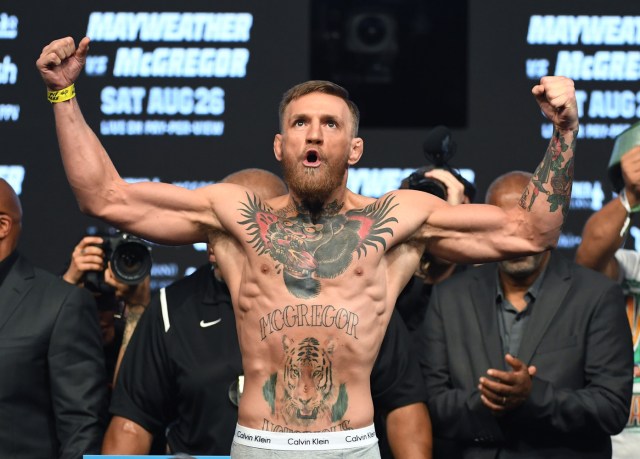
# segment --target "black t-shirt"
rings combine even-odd
[[[190,276],[175,283],[165,289],[167,306],[164,313],[159,294],[155,296],[137,326],[122,362],[110,409],[113,414],[132,420],[156,435],[162,435],[168,427],[167,439],[172,451],[193,454],[228,455],[237,421],[237,407],[231,400],[239,378],[242,373],[241,358],[229,292],[224,284],[215,280],[208,265],[200,268]],[[424,385],[417,360],[412,358],[407,330],[398,313],[394,312],[372,372],[371,388],[376,412],[382,415],[397,407],[425,400]],[[385,438],[382,426],[377,425],[381,438]]]
[[[396,309],[399,313],[411,334],[420,328],[426,314],[427,306],[430,298],[433,285],[424,282],[423,279],[417,276],[413,276],[402,291],[399,296],[396,302]]]
[[[379,353],[371,374],[371,387],[375,413],[374,418],[375,427],[378,439],[382,459],[392,458],[386,432],[386,416],[393,409],[426,400],[426,390],[418,361],[412,353],[411,338],[398,310],[394,310],[390,321]]]
[[[411,352],[411,342],[406,326],[398,312],[394,310],[386,332],[377,358],[374,364],[371,375],[371,389],[375,410],[382,412],[388,412],[396,408],[421,401],[426,400],[424,385],[418,361]]]
[[[413,336],[421,330],[426,314],[433,287],[433,284],[425,283],[423,279],[414,275],[409,281],[400,294],[396,302],[396,308],[403,320],[413,340]],[[454,268],[452,275],[456,275],[468,269],[468,265],[458,264]]]
[[[208,265],[200,268],[194,273],[166,288],[166,312],[161,306],[160,295],[156,295],[140,320],[125,353],[111,403],[112,414],[130,419],[156,435],[162,435],[168,428],[167,441],[173,451],[193,454],[228,455],[237,421],[237,407],[229,396],[231,386],[237,383],[242,371],[241,358],[229,292],[224,284],[215,281]]]

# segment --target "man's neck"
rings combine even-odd
[[[288,205],[283,210],[287,216],[295,216],[299,218],[308,219],[312,221],[316,221],[322,218],[329,217],[336,215],[344,208],[344,195],[340,200],[332,196],[331,198],[323,202],[310,199],[299,198],[292,194],[291,193]]]
[[[546,267],[551,253],[547,253],[544,260],[539,265],[536,270],[527,275],[521,276],[515,276],[507,273],[500,269],[498,271],[503,294],[508,301],[515,307],[521,311],[526,305],[525,295],[530,288],[542,273]]]
[[[509,276],[501,277],[501,284],[504,296],[517,310],[522,311],[527,303],[525,296],[529,288],[535,280],[535,276],[531,281],[523,282],[519,280],[514,282],[514,279]]]

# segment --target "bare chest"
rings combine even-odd
[[[315,298],[336,287],[349,290],[347,282],[366,284],[367,280],[377,276],[377,269],[386,251],[388,240],[393,234],[384,212],[358,210],[322,217],[312,221],[305,215],[283,216],[262,209],[246,207],[245,215],[247,219],[241,222],[247,234],[246,245],[249,265],[248,269],[254,280],[262,284],[263,280],[277,281],[278,277],[289,294],[301,299]]]

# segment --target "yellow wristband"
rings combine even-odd
[[[48,90],[47,93],[47,98],[49,102],[54,103],[64,102],[73,98],[76,96],[76,93],[74,84],[72,84],[65,88],[56,91],[52,91]]]

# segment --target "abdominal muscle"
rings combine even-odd
[[[360,289],[360,294],[342,301],[328,294],[306,300],[284,294],[272,295],[280,300],[272,301],[269,294],[278,288],[272,285],[267,291],[260,289],[262,294],[253,298],[245,297],[238,302],[237,323],[245,376],[244,388],[240,401],[238,423],[245,427],[276,432],[309,432],[350,430],[372,425],[373,409],[370,392],[370,373],[386,328],[390,314],[381,302],[375,302],[365,289]],[[332,289],[325,286],[328,293]]]

